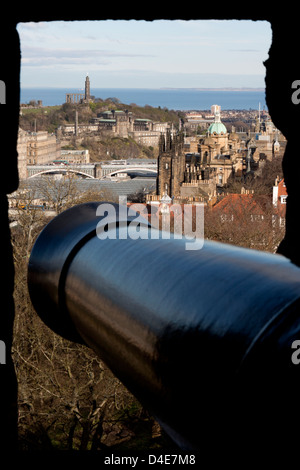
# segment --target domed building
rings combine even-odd
[[[210,135],[219,136],[223,136],[227,135],[227,131],[226,127],[221,121],[220,112],[221,108],[217,105],[212,105],[211,109],[215,117],[215,118],[214,122],[210,125],[207,131],[207,134]]]
[[[225,125],[221,121],[220,109],[222,109],[217,105],[212,105],[211,109],[214,115],[214,122],[210,124],[205,138],[200,141],[200,145],[208,146],[211,160],[215,155],[219,155],[225,153],[229,150],[229,135]],[[204,149],[204,147],[201,148],[205,153],[208,149]]]
[[[218,136],[227,134],[227,130],[225,126],[222,122],[215,121],[215,122],[210,125],[207,132],[209,136],[210,135],[216,135]]]
[[[162,151],[158,160],[158,178],[157,195],[161,196],[166,192],[170,196],[178,200],[201,198],[208,199],[217,193],[222,191],[223,186],[227,183],[228,179],[233,173],[238,174],[242,174],[243,170],[243,154],[240,150],[240,139],[235,132],[228,133],[226,126],[221,121],[220,106],[214,104],[211,109],[214,115],[214,120],[207,129],[206,135],[193,142],[193,147],[190,146],[190,153],[183,153]]]

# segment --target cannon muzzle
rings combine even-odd
[[[39,236],[33,248],[29,262],[28,283],[31,300],[38,314],[51,329],[67,339],[85,344],[94,350],[122,382],[153,414],[176,443],[186,451],[203,450],[207,442],[243,442],[250,433],[254,440],[267,434],[279,436],[291,429],[284,426],[292,410],[297,415],[296,397],[299,390],[299,374],[296,363],[293,359],[295,341],[300,339],[300,269],[283,256],[206,241],[200,250],[187,250],[185,237],[162,237],[159,231],[154,233],[148,221],[139,219],[139,237],[130,236],[129,227],[137,220],[117,205],[94,202],[79,205],[67,210],[51,220]]]

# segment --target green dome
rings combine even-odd
[[[209,126],[208,130],[208,134],[213,135],[211,134],[216,134],[218,135],[223,134],[227,134],[227,130],[225,126],[222,122],[214,122]]]

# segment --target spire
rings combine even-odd
[[[163,133],[160,134],[159,143],[159,154],[162,154],[165,150],[165,139]]]
[[[169,127],[166,132],[166,136],[165,151],[170,151],[172,146],[172,143],[170,130]]]
[[[221,122],[220,114],[221,110],[221,107],[218,105],[212,105],[211,108],[212,113],[214,114],[215,120],[214,122]]]
[[[221,109],[222,108],[218,105],[212,105],[211,107],[211,111],[214,115],[215,118],[214,121],[209,127],[207,131],[207,136],[212,135],[214,134],[219,135],[223,134],[224,136],[227,135],[227,131],[226,127],[221,121],[220,113]]]

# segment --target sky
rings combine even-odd
[[[17,27],[21,44],[21,87],[83,87],[86,74],[91,78],[91,88],[181,88],[264,87],[265,68],[262,62],[267,59],[272,37],[270,24],[266,21],[234,20],[157,20],[153,21],[119,20],[106,20],[102,21],[60,21],[19,23]]]

